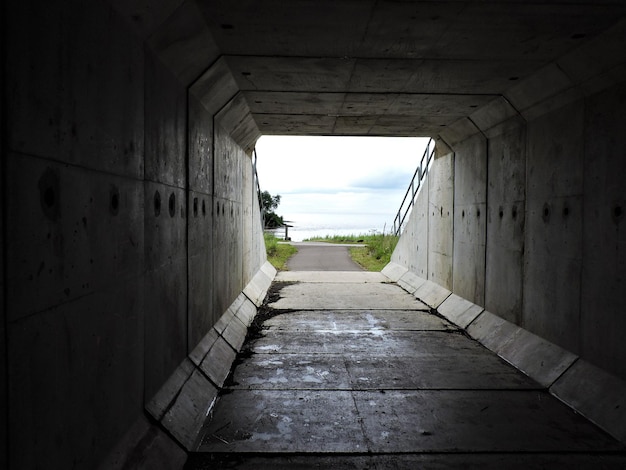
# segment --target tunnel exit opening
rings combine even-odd
[[[291,226],[288,233],[293,241],[301,241],[308,238],[338,235],[358,235],[376,233],[391,234],[395,215],[430,139],[422,137],[349,137],[327,136],[281,136],[267,135],[261,137],[257,143],[257,167],[261,189],[282,197],[277,211]]]

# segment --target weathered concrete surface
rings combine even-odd
[[[206,423],[197,451],[188,461],[187,468],[225,468],[236,462],[236,469],[270,462],[262,455],[269,453],[278,468],[287,465],[324,465],[335,468],[352,465],[383,468],[393,460],[403,468],[422,462],[449,468],[460,465],[460,454],[470,457],[462,463],[474,462],[493,467],[522,452],[524,468],[539,468],[547,462],[560,469],[590,463],[590,453],[609,468],[619,468],[626,460],[625,447],[549,395],[544,387],[519,372],[443,318],[417,308],[398,310],[321,308],[317,306],[318,287],[325,285],[334,296],[351,299],[354,286],[367,285],[372,293],[364,298],[376,299],[373,283],[343,283],[339,292],[332,283],[297,281],[298,272],[291,272],[291,285],[276,284],[272,293],[282,298],[265,308],[265,321],[251,338],[213,412]],[[392,298],[413,300],[413,296],[394,284],[380,284],[388,287],[389,303],[403,303]],[[281,303],[283,294],[292,299],[288,309],[271,308]],[[298,286],[297,298],[285,290]]]
[[[476,134],[455,147],[454,172],[454,249],[452,275],[453,281],[451,290],[463,298],[480,305],[484,305],[485,259],[487,215],[487,142],[484,136],[480,134]]]
[[[380,309],[384,310],[395,309],[427,309],[426,305],[409,296],[398,296],[394,295],[398,288],[390,284],[380,283],[355,282],[347,285],[343,283],[315,283],[305,284],[297,283],[284,286],[281,291],[281,297],[275,302],[269,304],[270,308],[281,309],[294,309],[301,308],[302,299],[305,298],[309,309]]]
[[[480,130],[487,136],[489,156],[512,149],[501,165],[488,159],[487,212],[493,216],[503,206],[503,227],[487,227],[485,302],[487,308],[571,350],[586,360],[626,379],[624,296],[623,168],[625,8],[624,2],[483,3],[338,1],[324,5],[293,1],[286,17],[283,2],[269,1],[256,4],[194,0],[63,2],[8,2],[2,10],[2,182],[3,306],[0,410],[6,410],[3,467],[96,467],[144,415],[144,407],[237,298],[265,260],[248,154],[258,134],[439,135],[448,150],[440,154],[445,172],[434,169],[417,212],[432,214],[426,224],[411,225],[418,242],[402,241],[410,252],[401,257],[420,276],[452,290],[454,259],[454,185],[455,150]],[[129,439],[159,453],[172,435],[142,426],[145,439]],[[552,209],[549,224],[536,216],[546,202]],[[519,129],[500,132],[506,120],[515,120]],[[245,326],[249,312],[235,311],[235,319]],[[141,465],[134,455],[119,466]],[[569,177],[582,172],[582,184]],[[524,191],[512,187],[524,178]]]

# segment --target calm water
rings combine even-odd
[[[368,235],[374,233],[389,233],[391,230],[391,223],[385,221],[386,216],[375,215],[353,214],[304,214],[299,214],[283,215],[284,219],[292,226],[287,230],[292,241],[302,241],[309,238],[330,236],[337,235]],[[275,232],[278,237],[284,238],[284,229],[278,229]]]

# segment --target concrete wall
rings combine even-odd
[[[604,49],[619,50],[616,44],[621,36],[613,31],[539,71],[536,75],[515,85],[506,94],[440,133],[439,152],[448,154],[437,160],[428,177],[428,214],[424,218],[425,193],[421,193],[392,260],[546,339],[574,353],[614,375],[626,379],[626,344],[621,338],[626,332],[626,302],[620,294],[626,287],[624,216],[625,200],[623,177],[625,173],[626,129],[626,77],[621,58],[599,52]],[[421,256],[428,230],[428,258]],[[589,63],[589,56],[600,62]]]
[[[0,394],[2,421],[0,446],[8,429],[8,452],[0,448],[2,468],[95,468],[124,437],[168,440],[164,432],[151,430],[143,407],[200,341],[261,266],[264,256],[249,153],[258,132],[247,122],[241,105],[231,112],[247,123],[245,129],[235,128],[217,115],[234,98],[233,81],[223,68],[212,83],[200,80],[215,70],[218,53],[194,2],[163,2],[144,9],[140,2],[10,2],[6,8],[6,75],[2,78],[7,107],[3,112],[3,195],[3,276],[3,321],[0,327]]]

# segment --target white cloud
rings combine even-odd
[[[283,196],[277,212],[287,219],[302,223],[325,216],[325,220],[333,220],[335,224],[348,223],[348,219],[360,220],[362,224],[381,226],[392,222],[428,140],[423,138],[272,136],[262,136],[257,143],[258,169],[261,189]]]

